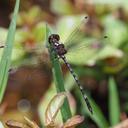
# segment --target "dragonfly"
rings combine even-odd
[[[79,87],[79,91],[80,90],[83,97],[87,106],[88,110],[93,114],[93,110],[90,103],[88,98],[84,91],[83,87],[81,83],[76,74],[71,65],[67,60],[66,55],[70,54],[75,48],[75,50],[76,54],[77,52],[76,50],[85,49],[85,54],[86,52],[86,48],[90,47],[90,48],[94,49],[91,46],[93,45],[87,42],[80,43],[85,39],[85,35],[84,28],[86,24],[87,18],[89,17],[85,17],[82,21],[73,31],[69,36],[65,42],[63,43],[60,42],[60,38],[59,34],[51,34],[48,39],[49,44],[52,44],[53,48],[57,55],[60,60],[61,58],[69,70],[75,81],[77,86]],[[100,45],[96,45],[99,47],[97,48],[96,49],[101,48],[101,46]],[[39,49],[37,48],[33,49],[34,51]],[[30,78],[31,77],[31,73],[28,77]],[[0,47],[3,48],[3,45]],[[32,73],[35,74],[35,71]],[[94,50],[95,51],[95,47]]]
[[[61,58],[64,62],[65,64],[68,68],[73,77],[77,84],[82,94],[85,101],[90,112],[93,113],[92,108],[87,97],[84,92],[83,88],[79,80],[76,75],[71,66],[66,59],[65,55],[67,52],[67,50],[65,48],[64,44],[63,44],[59,42],[60,38],[58,34],[53,34],[49,36],[49,43],[53,45],[53,48],[57,54],[59,58]]]

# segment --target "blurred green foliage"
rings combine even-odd
[[[65,78],[65,84],[66,90],[74,90],[76,98],[76,104],[80,101],[83,103],[76,105],[76,111],[82,114],[84,114],[87,120],[86,124],[89,128],[93,122],[88,119],[91,118],[95,123],[95,125],[101,128],[106,128],[106,127],[115,125],[120,122],[122,112],[128,113],[127,101],[128,99],[127,89],[128,63],[128,35],[127,37],[128,29],[128,16],[127,1],[101,1],[99,0],[94,3],[90,3],[85,1],[80,1],[60,0],[51,0],[50,5],[46,11],[45,8],[41,9],[40,6],[32,6],[25,10],[21,9],[17,23],[18,27],[16,33],[15,40],[15,44],[12,58],[13,62],[16,66],[27,62],[31,64],[31,59],[38,57],[36,56],[30,58],[30,56],[25,56],[31,53],[33,53],[33,49],[37,49],[36,54],[38,54],[42,51],[45,52],[44,46],[45,44],[45,24],[48,23],[52,26],[54,32],[59,34],[61,38],[61,41],[68,45],[68,42],[70,41],[71,44],[75,44],[75,42],[78,42],[77,47],[72,47],[71,51],[75,51],[74,53],[69,50],[69,54],[67,56],[68,61],[69,61],[85,86],[83,87],[87,90],[86,92],[90,98],[94,111],[94,115],[90,116],[87,111],[84,103],[81,99],[81,95],[74,88],[74,84],[73,79],[70,74],[67,74]],[[73,37],[70,36],[70,33],[78,26],[79,26],[84,16],[88,16],[88,19],[85,24],[83,33],[78,33]],[[54,93],[49,91],[50,89],[47,92],[46,96],[40,104],[41,108],[39,112],[41,120],[43,118],[41,114],[44,108],[41,106],[45,105],[48,98],[47,95],[51,97]],[[7,34],[7,30],[1,27],[0,30],[0,42],[4,41]],[[72,39],[67,41],[66,40],[68,36]],[[102,38],[106,35],[108,38],[106,39]],[[101,102],[102,98],[107,101]]]

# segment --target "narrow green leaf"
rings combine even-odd
[[[108,128],[109,126],[109,125],[105,117],[100,109],[100,107],[96,104],[94,100],[88,97],[92,107],[93,113],[92,115],[90,112],[89,112],[85,102],[83,99],[82,97],[81,99],[81,94],[79,90],[78,90],[76,87],[75,92],[78,97],[78,99],[82,104],[82,105],[80,109],[83,110],[83,114],[85,114],[89,116],[97,125],[99,128]]]
[[[115,125],[119,123],[120,113],[120,108],[119,99],[117,87],[116,83],[113,77],[110,77],[109,80],[109,86],[108,84],[109,88],[109,117],[111,125],[111,126]]]
[[[47,44],[46,44],[49,50],[51,62],[52,63],[52,67],[53,75],[57,91],[57,93],[64,92],[65,92],[64,83],[61,69],[60,64],[58,58],[56,54],[53,50],[52,46],[50,44],[49,46],[48,40],[47,40]],[[71,113],[68,101],[67,102],[67,98],[64,102],[63,107],[62,105],[61,110],[62,118],[64,122],[71,117]],[[49,39],[48,38],[51,33],[50,28],[49,30],[48,26],[46,26],[46,39]]]
[[[16,2],[13,15],[12,20],[10,24],[8,33],[6,41],[6,47],[4,49],[2,57],[0,64],[0,104],[2,101],[3,97],[6,87],[8,77],[8,73],[11,61],[11,57],[13,46],[14,39],[16,27],[16,24],[17,16],[19,8],[20,0],[16,0]]]
[[[94,114],[92,115],[89,113],[91,119],[97,124],[99,128],[108,128],[109,125],[107,121],[100,108],[94,101],[95,100],[90,99],[93,110]]]

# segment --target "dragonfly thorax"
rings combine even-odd
[[[67,50],[65,48],[64,44],[63,44],[59,42],[60,38],[58,34],[53,34],[49,36],[49,43],[52,43],[55,50],[59,56],[61,56],[67,53]]]
[[[56,49],[56,51],[59,56],[61,56],[67,53],[67,51],[64,46],[64,44],[59,44],[55,47]]]

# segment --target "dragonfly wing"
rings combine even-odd
[[[44,44],[43,46],[39,44],[40,45],[38,45],[34,47],[25,46],[23,47],[19,46],[21,47],[14,46],[12,56],[12,62],[11,66],[12,65],[9,72],[10,76],[9,74],[10,78],[9,79],[14,82],[19,84],[24,82],[27,81],[31,80],[31,78],[35,78],[33,77],[34,75],[36,79],[37,78],[39,78],[39,72],[39,68],[44,67],[42,66],[47,65],[48,68],[49,62],[49,55],[47,49]],[[29,71],[30,69],[30,72],[26,73],[28,72],[23,73],[21,78],[20,80],[18,76],[20,76],[19,72],[19,70],[23,72],[26,68],[27,67]],[[18,72],[18,75],[16,75],[18,77],[13,77],[14,78],[10,77],[14,75],[12,74],[17,74]],[[45,69],[40,69],[41,70],[43,71]],[[23,71],[23,67],[25,68]],[[4,47],[6,47],[5,45]]]
[[[85,37],[83,30],[84,32],[85,25],[87,21],[88,20],[84,18],[80,23],[79,25],[78,23],[77,27],[74,27],[73,31],[71,33],[67,39],[66,39],[64,43],[67,49],[69,49],[76,46],[78,43],[79,41],[80,43],[82,39],[83,41],[84,35]]]
[[[109,45],[105,40],[106,39],[100,38],[99,39],[92,37],[88,37],[84,38],[83,40],[80,40],[82,41],[76,44],[78,45],[76,45],[70,49],[69,48],[67,55],[66,53],[67,58],[70,63],[79,64],[90,64],[88,65],[92,64],[91,65],[96,63],[96,61],[102,57],[100,57],[102,54],[102,50]]]
[[[37,79],[41,77],[42,79],[48,77],[46,76],[51,74],[50,69],[49,67],[45,67],[47,66],[43,64],[42,65],[38,66],[40,65],[33,65],[29,66],[25,65],[23,67],[23,65],[16,69],[15,67],[15,69],[11,69],[9,72],[9,80],[12,82],[18,83],[18,84],[26,82],[29,82],[33,80],[33,79]]]
[[[26,99],[31,103],[32,107],[36,107],[44,93],[45,93],[50,85],[52,80],[51,69],[47,69],[47,71],[45,66],[40,67],[36,66],[38,67],[23,66],[25,67],[20,67],[15,71],[10,73],[7,85],[7,92],[5,96],[5,100],[12,99],[10,98],[14,99],[13,106],[17,105],[17,103],[19,103],[21,99]],[[10,103],[11,103],[12,106],[12,101],[7,102]]]

